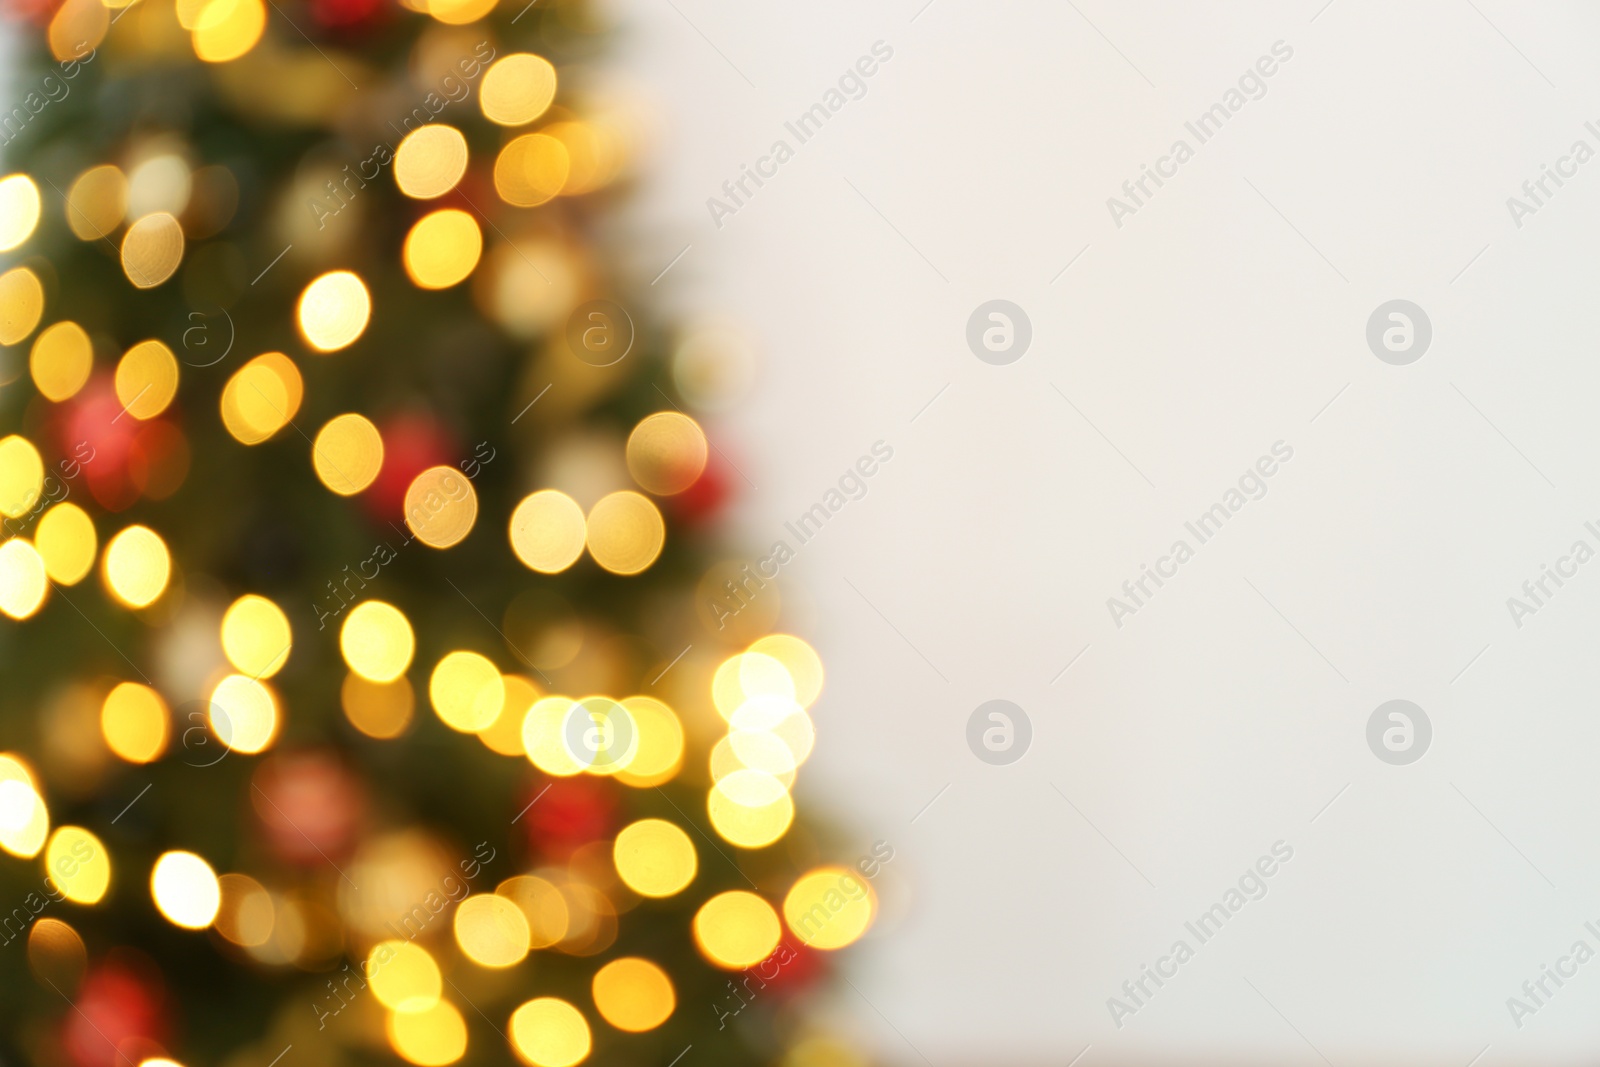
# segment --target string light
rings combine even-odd
[[[187,929],[199,930],[208,927],[216,917],[221,903],[220,885],[209,863],[195,853],[174,850],[163,853],[152,868],[150,886],[153,899],[160,913],[175,925]]]

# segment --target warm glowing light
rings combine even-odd
[[[271,692],[264,684],[246,675],[232,674],[222,679],[211,693],[208,721],[213,733],[232,750],[248,754],[260,753],[270,746],[277,732],[278,718],[276,703]]]
[[[221,641],[228,660],[242,673],[258,679],[272,676],[286,663],[293,640],[287,616],[273,601],[254,594],[240,597],[226,610],[221,625]]]
[[[384,456],[384,447],[381,435],[373,423],[359,414],[349,413],[333,417],[317,434],[312,451],[313,465],[318,478],[328,489],[342,496],[348,496],[361,492],[373,482],[382,467]]]
[[[128,196],[128,183],[121,169],[111,165],[99,165],[84,171],[73,183],[66,197],[65,212],[69,226],[79,239],[87,241],[101,239],[115,231],[125,215]]]
[[[435,961],[425,949],[411,941],[385,940],[374,946],[368,955],[366,969],[373,994],[384,1006],[396,1011],[418,1012],[427,1010],[440,1000],[442,985],[441,973]]]
[[[631,696],[621,702],[632,715],[638,738],[637,751],[627,765],[618,772],[617,779],[630,786],[643,788],[662,784],[672,779],[681,767],[684,749],[683,727],[676,714],[665,704],[651,697]]]
[[[462,952],[475,963],[488,968],[502,968],[515,965],[525,958],[529,950],[530,934],[527,918],[517,904],[502,895],[485,893],[467,897],[457,907],[454,917],[454,934]]]
[[[159,857],[152,870],[150,881],[152,896],[159,911],[175,925],[188,929],[203,929],[209,926],[217,915],[221,901],[220,885],[212,867],[200,856],[184,851],[168,851]]]
[[[637,752],[638,734],[630,711],[617,701],[602,695],[585,696],[572,705],[562,724],[562,739],[570,756],[589,773],[604,776],[614,774],[628,765]]]
[[[62,826],[51,835],[44,854],[47,876],[67,899],[80,904],[94,904],[101,900],[110,884],[111,868],[108,854],[98,838],[87,830],[73,826]]]
[[[484,73],[480,91],[480,105],[486,118],[501,126],[517,126],[532,122],[547,110],[554,98],[558,81],[556,68],[543,57],[527,53],[517,53],[500,58]]]
[[[205,62],[222,63],[236,59],[250,51],[261,38],[267,19],[267,12],[262,0],[208,0],[198,15],[190,35],[196,56]]]
[[[226,940],[243,947],[255,947],[266,944],[271,936],[275,922],[275,908],[271,894],[253,878],[239,873],[230,873],[219,876],[220,906],[213,926]]]
[[[870,927],[876,911],[876,898],[871,886],[854,871],[840,867],[824,867],[805,874],[794,884],[783,903],[783,916],[790,930],[810,947],[828,950],[840,949],[858,940]]]
[[[28,933],[27,954],[30,970],[43,981],[59,988],[75,988],[87,968],[87,948],[78,933],[65,921],[43,916],[34,922]]]
[[[560,140],[541,133],[519,136],[504,147],[496,160],[493,177],[497,192],[506,203],[516,206],[531,207],[545,203],[560,193],[568,177],[570,164],[566,147]]]
[[[736,889],[714,896],[699,909],[693,920],[693,932],[697,947],[705,958],[715,965],[730,970],[744,969],[765,960],[777,946],[782,932],[777,913],[765,900],[751,892]]]
[[[175,216],[181,216],[188,204],[193,191],[193,176],[187,163],[181,155],[169,152],[148,156],[134,166],[128,176],[128,218],[135,219],[156,212],[166,212]]]
[[[60,585],[71,586],[82,580],[92,568],[97,547],[97,536],[89,515],[75,504],[65,502],[51,507],[40,517],[35,533],[35,547],[41,557],[48,577]]]
[[[74,396],[86,382],[92,368],[93,356],[92,345],[85,331],[73,321],[62,321],[42,330],[31,349],[29,364],[30,374],[41,395],[54,402],[61,402]]]
[[[475,219],[467,212],[452,208],[434,212],[420,219],[408,233],[403,248],[403,264],[413,283],[424,289],[442,289],[458,284],[471,274],[481,256],[483,244],[481,231]]]
[[[101,732],[110,750],[124,760],[134,763],[148,763],[159,757],[165,749],[168,741],[170,712],[165,702],[155,690],[139,683],[123,682],[114,687],[106,697],[101,708]]]
[[[783,694],[781,682],[777,682],[779,695],[789,695],[804,708],[810,708],[821,692],[824,682],[824,669],[820,658],[813,648],[801,638],[781,633],[762,637],[750,646],[749,652],[768,656],[780,663],[790,678],[793,691],[789,694]]]
[[[403,139],[395,153],[393,166],[397,185],[404,194],[415,199],[430,199],[440,196],[454,188],[465,172],[468,160],[468,145],[460,131],[449,125],[432,123],[414,130]]]
[[[543,490],[526,496],[514,510],[509,525],[510,540],[515,554],[529,568],[544,574],[560,573],[572,565],[581,555],[586,541],[587,527],[583,511],[572,498],[556,490]]]
[[[368,736],[380,739],[391,739],[404,733],[412,721],[414,710],[414,693],[408,680],[402,676],[389,683],[373,682],[354,672],[346,676],[341,688],[341,705],[347,718],[356,729]]]
[[[637,574],[649,567],[661,553],[665,537],[665,525],[659,510],[647,497],[633,491],[620,491],[609,494],[596,503],[588,515],[586,545],[591,555],[600,566],[613,573],[621,575]]]
[[[17,173],[0,179],[0,252],[10,251],[23,243],[33,232],[39,219],[41,203],[38,188],[28,175]]]
[[[668,975],[655,963],[636,957],[625,957],[609,962],[596,973],[592,981],[592,993],[598,1012],[613,1026],[626,1032],[644,1032],[659,1026],[671,1016],[676,1004],[674,989]]]
[[[154,602],[165,591],[171,572],[171,559],[165,542],[153,531],[143,525],[133,525],[124,529],[109,539],[102,557],[102,574],[106,587],[113,597],[128,607],[143,608]]]
[[[523,749],[532,763],[542,771],[553,776],[565,777],[581,773],[585,768],[569,751],[564,735],[566,720],[575,702],[570,697],[548,696],[536,701],[525,716],[522,728]]]
[[[343,349],[358,339],[367,326],[371,312],[371,300],[367,288],[359,276],[350,271],[340,270],[326,273],[313,280],[302,293],[297,306],[297,319],[301,335],[312,348],[325,353]]]
[[[692,841],[684,830],[669,822],[658,819],[642,819],[626,827],[618,834],[613,846],[613,860],[619,876],[628,887],[643,896],[658,898],[672,896],[690,885],[697,872],[697,855]]]
[[[0,275],[0,345],[14,345],[25,339],[34,329],[43,313],[44,301],[43,288],[36,274],[27,267],[15,267]]]
[[[428,1008],[416,1011],[397,1011],[389,1014],[385,1023],[387,1036],[396,1054],[406,1061],[419,1067],[441,1067],[456,1062],[464,1055],[467,1045],[467,1031],[461,1012],[448,1002],[441,999]]]
[[[184,234],[178,220],[166,212],[157,212],[145,216],[134,222],[124,235],[121,247],[122,268],[129,281],[137,288],[143,289],[158,286],[172,276],[182,261],[185,248]]]
[[[481,741],[493,751],[503,755],[519,757],[525,755],[522,743],[522,725],[529,709],[542,694],[542,690],[528,679],[515,675],[502,675],[505,697],[494,721],[476,733]]]
[[[567,936],[570,923],[568,905],[560,889],[548,880],[535,876],[517,876],[506,880],[497,886],[496,893],[517,905],[527,921],[529,933],[529,948],[534,949],[545,948],[558,944]]]
[[[24,859],[31,858],[43,847],[49,828],[49,813],[28,768],[17,758],[0,752],[0,849]]]
[[[730,719],[739,708],[750,700],[767,699],[795,703],[796,689],[793,678],[780,660],[764,653],[752,651],[730,657],[721,664],[713,675],[712,694],[714,705],[725,719]]]
[[[460,732],[476,732],[492,724],[501,711],[505,698],[505,686],[499,670],[485,656],[469,651],[452,651],[440,659],[430,678],[429,693],[435,712],[446,725]]]
[[[104,38],[111,22],[107,5],[98,0],[65,0],[56,11],[49,24],[47,37],[52,56],[63,63],[74,60],[86,62],[93,58],[93,52]]]
[[[0,440],[0,514],[15,518],[23,515],[30,511],[38,501],[43,487],[44,466],[37,449],[25,437],[10,435]]]
[[[371,681],[383,683],[391,682],[402,675],[409,666],[414,652],[415,642],[413,631],[405,616],[393,606],[381,601],[368,600],[352,608],[341,629],[340,644],[345,661],[352,671]]]
[[[514,1049],[523,1060],[534,1067],[570,1067],[583,1061],[591,1050],[591,1035],[587,1022],[574,1006],[558,998],[542,997],[525,1002],[513,1012],[510,1021],[510,1039]]]
[[[464,25],[482,18],[495,8],[497,0],[421,0],[421,4],[436,20],[451,25]]]
[[[708,455],[708,443],[702,430],[692,418],[674,411],[654,413],[638,423],[630,435],[626,447],[626,459],[629,470],[637,483],[648,492],[658,495],[673,495],[684,491],[696,482],[705,468]]]
[[[440,465],[426,469],[416,476],[407,489],[404,503],[406,523],[419,540],[435,548],[449,548],[464,539],[475,524],[478,508],[477,496],[470,480],[458,468]]]
[[[161,341],[152,339],[140,342],[127,350],[116,367],[114,381],[117,398],[129,415],[141,420],[154,418],[166,409],[176,395],[179,379],[179,365],[171,350]]]
[[[220,408],[223,424],[231,436],[248,446],[268,440],[294,418],[303,397],[303,380],[297,366],[283,353],[269,352],[250,360],[231,376],[222,390]]]
[[[14,619],[21,620],[32,616],[43,603],[49,589],[45,562],[33,545],[23,538],[13,538],[0,545],[0,612]]]
[[[739,847],[751,849],[766,847],[781,838],[792,824],[795,812],[792,799],[780,780],[770,774],[759,770],[746,769],[735,771],[716,782],[708,794],[707,808],[713,828],[725,840]]]

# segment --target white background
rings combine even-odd
[[[765,546],[881,437],[895,456],[794,563],[830,674],[806,795],[850,819],[861,842],[891,841],[883,920],[837,998],[838,1019],[894,1064],[1077,1062],[1564,1063],[1594,1054],[1600,1034],[1600,962],[1590,962],[1519,1028],[1505,1002],[1600,920],[1596,767],[1600,562],[1587,566],[1519,630],[1505,602],[1599,520],[1595,285],[1600,159],[1588,164],[1518,229],[1505,202],[1600,120],[1599,14],[1584,4],[1463,0],[1197,4],[924,1],[738,5],[704,0],[622,0],[619,72],[652,101],[655,150],[639,211],[654,229],[639,251],[645,279],[690,246],[657,287],[676,308],[731,314],[757,338],[764,369],[748,404],[717,428],[717,441],[759,487],[743,503],[748,541]],[[1105,604],[1280,439],[1295,458],[1121,630]],[[1115,1026],[1105,1001],[1160,954],[1280,838],[1295,856],[1138,1014]],[[878,39],[895,54],[837,116],[719,229],[705,201],[759,156]],[[1119,230],[1105,200],[1159,156],[1278,39],[1295,51],[1253,99]],[[1364,343],[1367,316],[1393,297],[1416,301],[1433,320],[1432,348],[1410,367],[1380,363]],[[1386,766],[1366,746],[1367,717],[1392,697],[1416,701],[1434,723],[1432,749],[1411,767]],[[967,716],[996,696],[1018,702],[1033,724],[1032,749],[1012,766],[986,766],[965,745]],[[1009,367],[980,363],[963,339],[972,309],[995,297],[1019,303],[1033,321],[1032,348]]]

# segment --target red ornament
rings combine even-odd
[[[615,823],[615,801],[608,787],[593,778],[577,777],[536,780],[525,795],[523,812],[519,821],[524,825],[530,847],[536,852],[553,859],[565,861],[579,847],[609,835]]]
[[[331,751],[314,749],[276,754],[263,762],[253,774],[252,804],[272,852],[284,862],[309,867],[340,863],[353,849],[366,813],[366,790],[344,762]]]
[[[713,452],[699,478],[684,491],[668,499],[671,510],[679,519],[691,525],[704,523],[712,519],[732,496],[732,486],[726,461]]]
[[[781,996],[791,996],[813,985],[826,970],[826,963],[821,952],[810,948],[797,940],[783,940],[767,959],[749,970],[765,982],[767,989]]]
[[[129,475],[129,464],[141,426],[141,421],[128,414],[116,395],[111,375],[104,372],[91,379],[79,393],[60,408],[57,414],[56,436],[63,459],[62,474],[73,478],[73,487],[86,483],[90,494],[107,511],[119,511],[131,506],[138,498],[140,490]]]
[[[458,451],[451,437],[432,415],[414,413],[397,416],[379,427],[384,447],[384,459],[378,475],[363,497],[373,517],[382,522],[399,522],[403,517],[405,494],[414,478],[429,467],[455,464]]]
[[[62,1044],[69,1059],[76,1067],[117,1067],[125,1061],[136,1062],[159,1054],[169,1029],[166,996],[158,970],[148,960],[127,950],[115,950],[85,976],[73,1004],[62,1018]]]
[[[311,0],[310,7],[312,18],[322,28],[331,32],[353,35],[369,32],[386,21],[387,12],[381,0]]]

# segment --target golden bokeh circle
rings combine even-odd
[[[54,402],[61,402],[74,396],[87,381],[92,369],[93,349],[87,333],[73,321],[61,321],[40,332],[31,349],[29,362],[30,376],[41,395]]]
[[[709,962],[726,970],[740,970],[764,961],[778,945],[782,931],[777,913],[763,898],[745,890],[732,890],[714,896],[704,903],[693,918],[693,934],[698,949]]]
[[[15,173],[0,179],[0,252],[10,251],[18,247],[30,237],[39,221],[41,204],[38,188],[27,174]]]
[[[392,739],[405,733],[414,715],[415,696],[409,681],[401,676],[390,682],[375,682],[351,671],[341,685],[341,706],[347,718],[356,729],[367,736],[379,739]]]
[[[171,558],[165,542],[153,530],[141,525],[132,525],[115,534],[106,545],[102,558],[102,575],[108,591],[121,603],[131,608],[143,608],[154,602],[166,588],[171,572]]]
[[[555,96],[558,80],[556,68],[545,58],[529,53],[514,53],[497,60],[484,75],[480,90],[480,105],[485,117],[501,126],[519,126],[533,121],[547,110]]]
[[[586,545],[591,555],[602,568],[619,575],[633,575],[647,569],[659,556],[665,541],[665,524],[660,512],[648,498],[636,492],[624,490],[608,494],[595,504],[586,519]]]
[[[479,262],[483,246],[482,234],[477,222],[468,212],[448,207],[421,218],[408,233],[403,246],[402,260],[411,281],[421,288],[435,290],[454,286],[467,278]]]
[[[277,604],[261,595],[248,594],[237,599],[225,612],[221,625],[221,640],[226,657],[239,672],[258,679],[273,676],[287,661],[292,642],[292,634],[287,616]]]
[[[337,495],[348,496],[361,492],[371,484],[382,468],[385,452],[381,434],[372,422],[360,414],[346,413],[329,420],[316,435],[312,450],[313,467],[321,483]]]
[[[38,503],[43,488],[44,470],[43,461],[34,445],[26,438],[19,435],[9,435],[0,440],[0,515],[15,518],[26,514]]]
[[[84,241],[99,240],[114,232],[125,216],[128,197],[128,182],[122,171],[114,165],[100,165],[87,169],[75,179],[68,192],[64,206],[68,223],[75,236]]]
[[[629,436],[626,447],[626,459],[629,470],[637,483],[648,492],[660,496],[678,494],[691,487],[704,471],[708,456],[708,443],[703,431],[695,420],[679,412],[669,411],[652,414],[639,422]]]
[[[415,638],[411,627],[404,614],[388,603],[369,599],[352,608],[341,628],[340,637],[341,652],[350,669],[369,681],[387,683],[399,678],[409,666],[415,649]]]
[[[414,1012],[427,1010],[440,1001],[442,989],[442,976],[437,964],[424,948],[414,942],[391,939],[375,944],[367,957],[366,969],[373,994],[384,1006],[394,1011]]]
[[[529,951],[531,935],[528,920],[519,906],[503,895],[491,893],[470,895],[457,906],[453,921],[455,938],[464,955],[481,966],[496,969],[510,967],[522,961]]]
[[[593,977],[591,987],[596,1008],[610,1025],[627,1032],[645,1032],[662,1024],[670,1017],[676,1006],[675,993],[670,978],[662,968],[647,960],[637,957],[623,957],[607,963]]]
[[[517,557],[524,565],[540,573],[553,574],[566,570],[581,556],[586,542],[587,526],[583,511],[572,498],[556,490],[541,490],[524,498],[514,510],[509,523],[510,542]]]
[[[63,502],[50,508],[40,517],[35,533],[34,542],[50,579],[60,585],[71,586],[82,580],[92,569],[97,549],[97,535],[91,518],[83,509],[70,502]]]
[[[583,1061],[591,1050],[591,1035],[587,1022],[575,1007],[563,1000],[552,997],[540,997],[523,1003],[513,1013],[509,1023],[510,1039],[514,1050],[524,1062],[535,1067],[570,1067]]]
[[[117,398],[129,415],[140,420],[148,420],[161,414],[176,396],[179,380],[179,364],[169,347],[159,340],[150,339],[138,343],[127,350],[117,364],[114,376],[114,386]]]
[[[185,248],[185,239],[181,225],[173,215],[165,212],[154,212],[135,221],[124,235],[121,247],[122,268],[129,281],[137,288],[143,289],[157,287],[171,277],[181,263]]]
[[[478,510],[477,497],[470,480],[456,467],[440,465],[426,469],[415,477],[406,491],[404,503],[406,524],[421,542],[435,548],[444,549],[457,544],[467,536],[474,526]]]
[[[613,844],[613,861],[619,877],[629,888],[643,896],[655,898],[669,897],[683,890],[693,881],[698,869],[698,859],[692,840],[682,828],[665,820],[649,818],[634,822],[619,832]]]
[[[154,689],[138,683],[124,682],[114,687],[106,696],[101,707],[101,732],[108,747],[120,758],[131,763],[141,764],[151,762],[162,754],[168,743],[170,712],[166,703]]]
[[[0,544],[0,612],[13,619],[21,620],[31,617],[42,605],[48,592],[48,577],[44,561],[33,545],[25,538],[17,537]]]
[[[784,900],[783,913],[788,928],[809,947],[827,950],[840,949],[858,940],[870,927],[876,912],[876,896],[869,883],[854,871],[842,867],[830,866],[808,872],[796,881]]]
[[[368,326],[372,308],[370,295],[362,279],[352,271],[337,270],[322,274],[306,286],[297,305],[297,321],[302,337],[311,348],[324,353],[340,350],[355,342]]]
[[[497,193],[509,205],[524,207],[533,207],[548,202],[562,191],[570,172],[570,159],[566,147],[560,140],[543,133],[518,136],[502,149],[495,162],[493,178]]]
[[[415,1011],[396,1011],[388,1013],[385,1020],[386,1034],[395,1053],[407,1062],[422,1067],[444,1067],[459,1060],[465,1053],[468,1041],[466,1025],[460,1011],[447,1001],[440,999],[429,1007]]]
[[[172,923],[186,929],[205,929],[215,919],[221,904],[221,889],[214,870],[203,858],[191,852],[174,850],[161,855],[153,867],[150,878],[151,893],[158,910]]]
[[[196,56],[204,62],[213,63],[229,62],[249,52],[261,38],[267,22],[267,9],[262,0],[206,0],[192,27],[191,40]]]
[[[432,199],[447,193],[458,183],[465,172],[469,156],[467,143],[461,132],[452,126],[440,123],[431,123],[414,130],[402,140],[396,151],[393,164],[396,183],[404,194],[415,199]]]
[[[213,733],[231,750],[247,754],[256,754],[270,747],[277,733],[279,718],[276,701],[270,689],[258,680],[242,674],[230,674],[223,678],[212,691],[208,711],[208,722]]]
[[[298,368],[290,358],[279,352],[268,352],[250,360],[230,377],[223,388],[220,401],[221,418],[228,433],[243,444],[252,445],[265,441],[291,422],[298,410],[304,393],[303,380]]]
[[[505,700],[505,685],[499,670],[486,657],[474,652],[459,650],[448,653],[439,661],[430,675],[429,692],[431,702],[438,717],[449,727],[460,732],[474,733],[491,725],[499,715]]]
[[[65,898],[75,903],[87,905],[99,902],[109,887],[112,872],[109,856],[100,840],[88,830],[74,826],[62,826],[50,835],[44,856],[48,877]]]
[[[43,313],[44,305],[43,287],[35,273],[30,268],[18,266],[0,274],[0,345],[15,345],[31,334]]]

